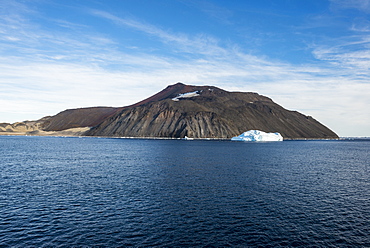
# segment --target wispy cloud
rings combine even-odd
[[[340,68],[344,69],[348,69],[347,73],[354,74],[364,75],[368,76],[369,71],[370,67],[370,36],[363,36],[361,37],[353,37],[356,41],[343,41],[342,43],[331,46],[320,46],[315,49],[313,53],[317,59],[322,60],[328,61],[332,63]]]
[[[364,12],[369,13],[370,13],[370,0],[330,0],[331,3],[333,8],[344,9],[357,9]]]
[[[190,38],[189,36],[183,33],[176,33],[170,32],[151,24],[128,18],[123,18],[104,11],[98,10],[91,10],[91,13],[96,16],[109,20],[120,26],[127,27],[131,28],[144,33],[160,40],[161,42],[174,45],[173,49],[180,49],[185,52],[196,54],[225,54],[226,51],[218,45],[218,39],[203,33]]]

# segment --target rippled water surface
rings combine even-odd
[[[370,141],[291,141],[264,143],[245,143],[221,141],[143,140],[127,139],[30,137],[0,136],[0,247],[60,247],[83,246],[120,247],[124,246],[239,247],[277,247],[281,246],[308,247],[370,247]]]

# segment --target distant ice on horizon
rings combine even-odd
[[[277,133],[266,133],[262,131],[256,130],[250,130],[246,132],[245,132],[238,136],[232,138],[231,140],[234,141],[283,141],[283,138],[280,133],[276,132]]]

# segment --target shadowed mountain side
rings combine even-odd
[[[270,98],[254,93],[228,92],[212,86],[187,86],[179,83],[168,87],[152,97],[129,107],[122,109],[86,133],[86,135],[99,136],[134,137],[161,137],[182,138],[186,136],[194,138],[230,138],[251,129],[256,129],[267,132],[280,132],[284,138],[339,138],[336,134],[312,118],[301,114],[295,111],[289,111],[275,103]],[[196,90],[200,95],[188,98],[180,98],[178,102],[170,99],[178,95]]]

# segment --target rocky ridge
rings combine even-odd
[[[97,136],[136,137],[159,137],[182,138],[186,136],[193,138],[220,138],[227,139],[252,129],[256,129],[268,132],[279,132],[285,138],[291,139],[308,138],[316,139],[329,138],[339,138],[336,134],[311,117],[292,111],[287,110],[275,103],[269,98],[256,93],[230,92],[211,86],[190,86],[179,83],[170,86],[152,97],[156,100],[122,109],[98,125],[87,131],[86,135]],[[197,96],[173,99],[180,95],[196,91]]]
[[[49,135],[41,132],[51,132],[58,133],[68,130],[69,135],[105,136],[112,137],[135,137],[180,138],[186,137],[197,138],[221,138],[228,139],[251,129],[256,129],[266,132],[279,132],[286,139],[334,139],[338,137],[335,133],[311,117],[302,114],[296,111],[290,111],[273,102],[270,98],[255,93],[245,92],[229,92],[213,86],[194,86],[177,83],[140,102],[129,106],[118,108],[100,107],[66,110],[54,116],[44,118],[31,125],[30,123],[18,124],[13,128],[23,126],[22,130],[31,135]],[[0,124],[0,133],[4,130],[11,130],[8,125]]]

